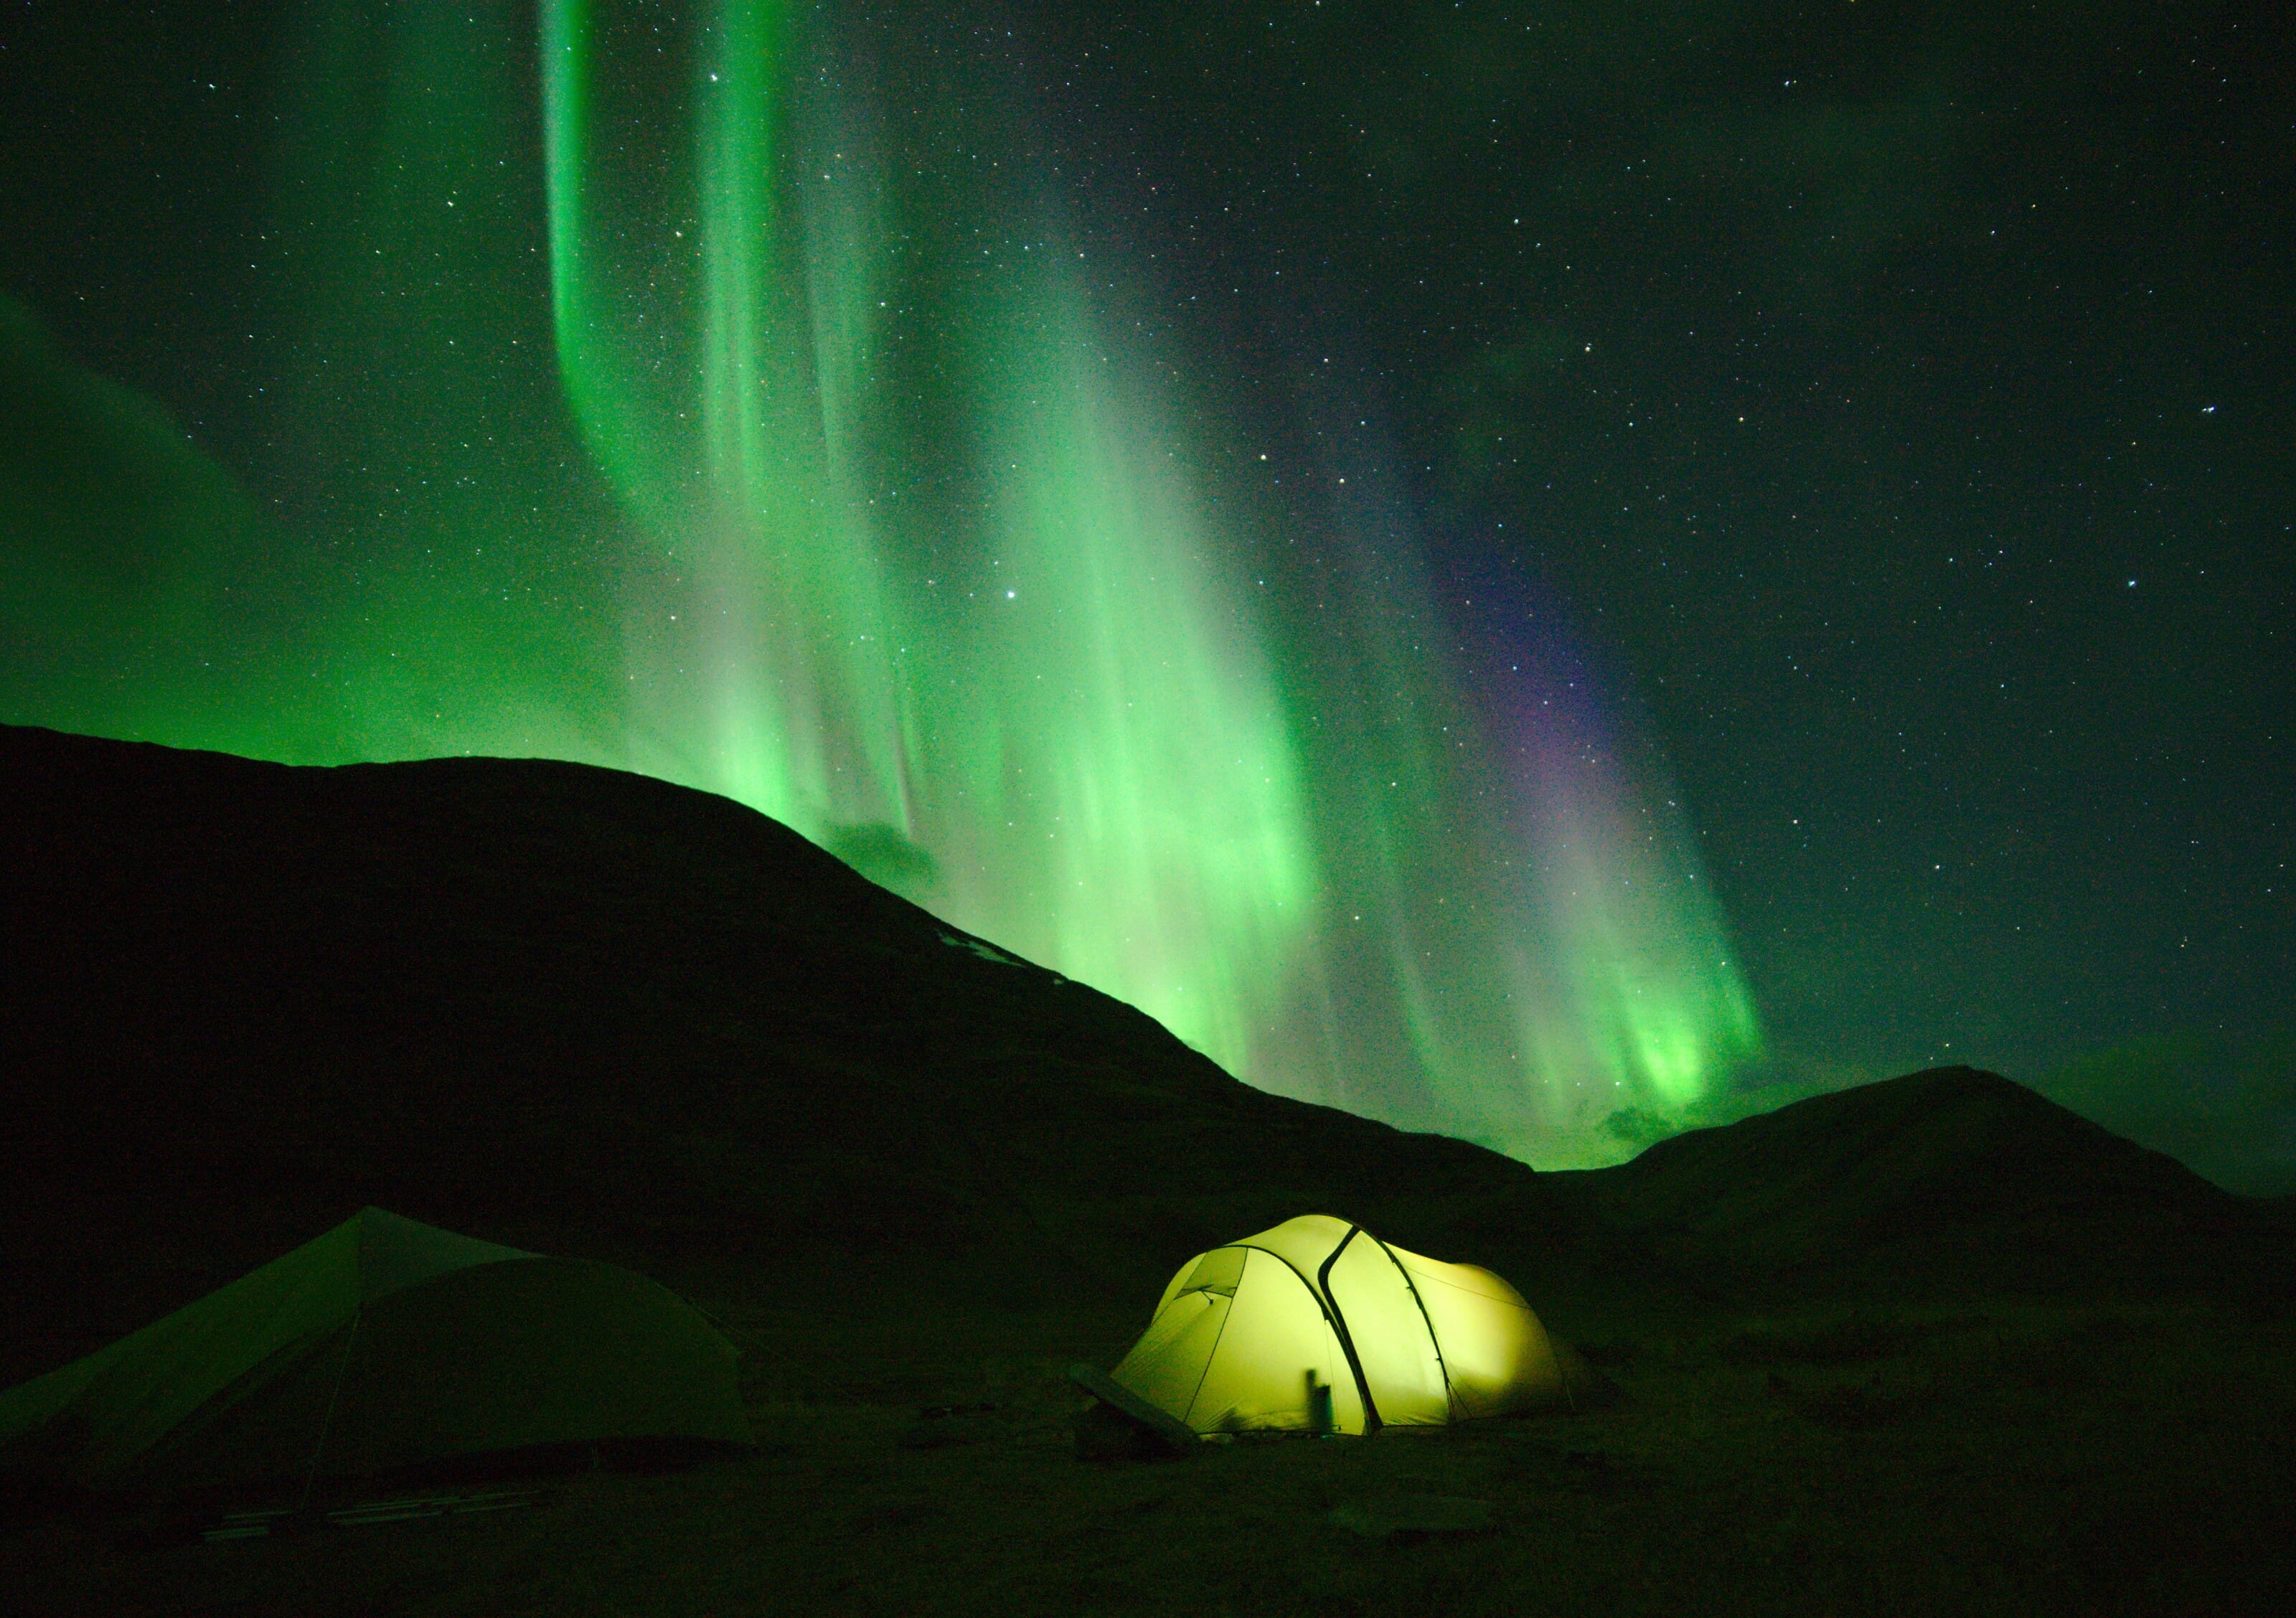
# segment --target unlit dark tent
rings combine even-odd
[[[636,1441],[745,1444],[750,1441],[736,1390],[734,1348],[690,1305],[658,1284],[614,1265],[542,1256],[463,1236],[373,1209],[161,1320],[56,1371],[0,1394],[0,1466],[97,1489],[169,1494],[284,1480],[366,1475],[537,1447]]]
[[[1200,1255],[1184,1266],[1168,1285],[1147,1330],[1109,1376],[1118,1388],[1201,1433],[1274,1429],[1365,1433],[1384,1425],[1431,1425],[1569,1403],[1590,1378],[1576,1354],[1550,1337],[1530,1307],[1504,1279],[1480,1267],[1442,1262],[1387,1244],[1360,1228],[1326,1215],[1308,1215]]]

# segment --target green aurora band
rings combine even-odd
[[[69,366],[18,320],[6,358],[73,432],[200,506],[201,524],[167,505],[85,522],[164,562],[102,566],[56,513],[118,505],[117,477],[48,489],[12,447],[6,511],[12,630],[62,619],[72,633],[9,662],[6,717],[311,762],[464,751],[552,754],[644,770],[749,802],[964,928],[1136,1004],[1250,1082],[1563,1165],[1619,1158],[1645,1121],[1678,1119],[1761,1047],[1757,1023],[1663,775],[1620,739],[1575,653],[1499,582],[1473,593],[1496,617],[1465,619],[1370,448],[1341,446],[1361,401],[1304,390],[1299,439],[1343,458],[1274,488],[1255,448],[1291,441],[1238,402],[1246,390],[1147,316],[1155,291],[1107,265],[1027,119],[1025,96],[949,41],[767,0],[718,0],[667,40],[644,6],[543,0],[539,175],[515,7],[314,4],[287,74],[370,90],[287,93],[298,138],[275,176],[302,390],[282,389],[276,459],[222,472],[139,399]]]

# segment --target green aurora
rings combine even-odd
[[[11,310],[4,363],[29,412],[2,464],[8,719],[312,763],[467,752],[554,755],[633,768],[730,795],[782,820],[964,928],[1132,1002],[1260,1087],[1487,1141],[1545,1165],[1611,1161],[1761,1055],[1760,1032],[1666,776],[1527,585],[1488,578],[1466,593],[1383,474],[1365,402],[1322,374],[1269,396],[1160,311],[1152,273],[1078,226],[1070,180],[1015,78],[930,34],[761,0],[723,0],[677,29],[642,5],[544,0],[537,46],[513,5],[316,4],[283,59],[280,152],[268,181],[278,298],[252,344],[291,354],[264,448],[222,467],[152,404],[71,365]]]

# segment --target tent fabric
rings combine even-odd
[[[357,1475],[528,1446],[634,1438],[750,1441],[735,1385],[733,1349],[689,1304],[652,1281],[611,1265],[550,1258],[470,1238],[369,1207],[336,1228],[135,1334],[60,1369],[0,1394],[0,1458],[87,1487],[166,1491],[305,1477]]]
[[[1390,1245],[1359,1227],[1326,1215],[1307,1215],[1193,1258],[1172,1277],[1146,1332],[1110,1375],[1114,1381],[1202,1433],[1260,1430],[1315,1430],[1324,1423],[1316,1390],[1329,1388],[1329,1430],[1358,1434],[1390,1425],[1432,1425],[1546,1407],[1570,1397],[1561,1355],[1530,1307],[1503,1278],[1478,1267],[1442,1262]]]

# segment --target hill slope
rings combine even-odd
[[[324,769],[0,728],[1,918],[20,965],[0,981],[2,1182],[12,1250],[37,1255],[0,1308],[0,1329],[118,1266],[118,1253],[173,1240],[182,1297],[218,1278],[209,1248],[253,1261],[372,1202],[437,1222],[667,1254],[1025,1254],[990,1271],[1006,1287],[1160,1284],[1175,1256],[1308,1208],[1339,1208],[1439,1248],[1457,1244],[1447,1209],[1474,1209],[1483,1228],[1521,1228],[1539,1192],[1530,1170],[1496,1154],[1253,1091],[1127,1005],[992,949],[870,883],[783,825],[726,801],[632,775],[555,762],[461,760]],[[85,1338],[135,1319],[87,1321]]]
[[[15,1265],[0,1293],[0,1384],[129,1328],[372,1203],[454,1228],[667,1269],[706,1260],[829,1293],[891,1273],[960,1277],[975,1299],[1145,1298],[1188,1253],[1307,1210],[1342,1212],[1414,1249],[1495,1265],[1538,1296],[1865,1284],[1923,1271],[2049,1285],[2095,1275],[2204,1276],[2230,1252],[2282,1251],[2289,1226],[1997,1076],[1942,1069],[1665,1141],[1619,1170],[1547,1176],[1479,1148],[1255,1092],[1126,1005],[994,950],[870,883],[783,825],[726,801],[638,776],[563,763],[465,759],[318,770],[0,727],[0,914],[17,965],[0,980],[0,1217]]]
[[[1815,1097],[1726,1125],[1659,1141],[1629,1163],[1593,1174],[1549,1177],[1619,1238],[1710,1274],[1754,1275],[1800,1284],[1905,1277],[1948,1267],[1970,1282],[2045,1287],[2072,1279],[2161,1284],[2237,1226],[2263,1226],[2267,1211],[2221,1190],[2165,1155],[2132,1144],[1997,1073],[1949,1066]]]

